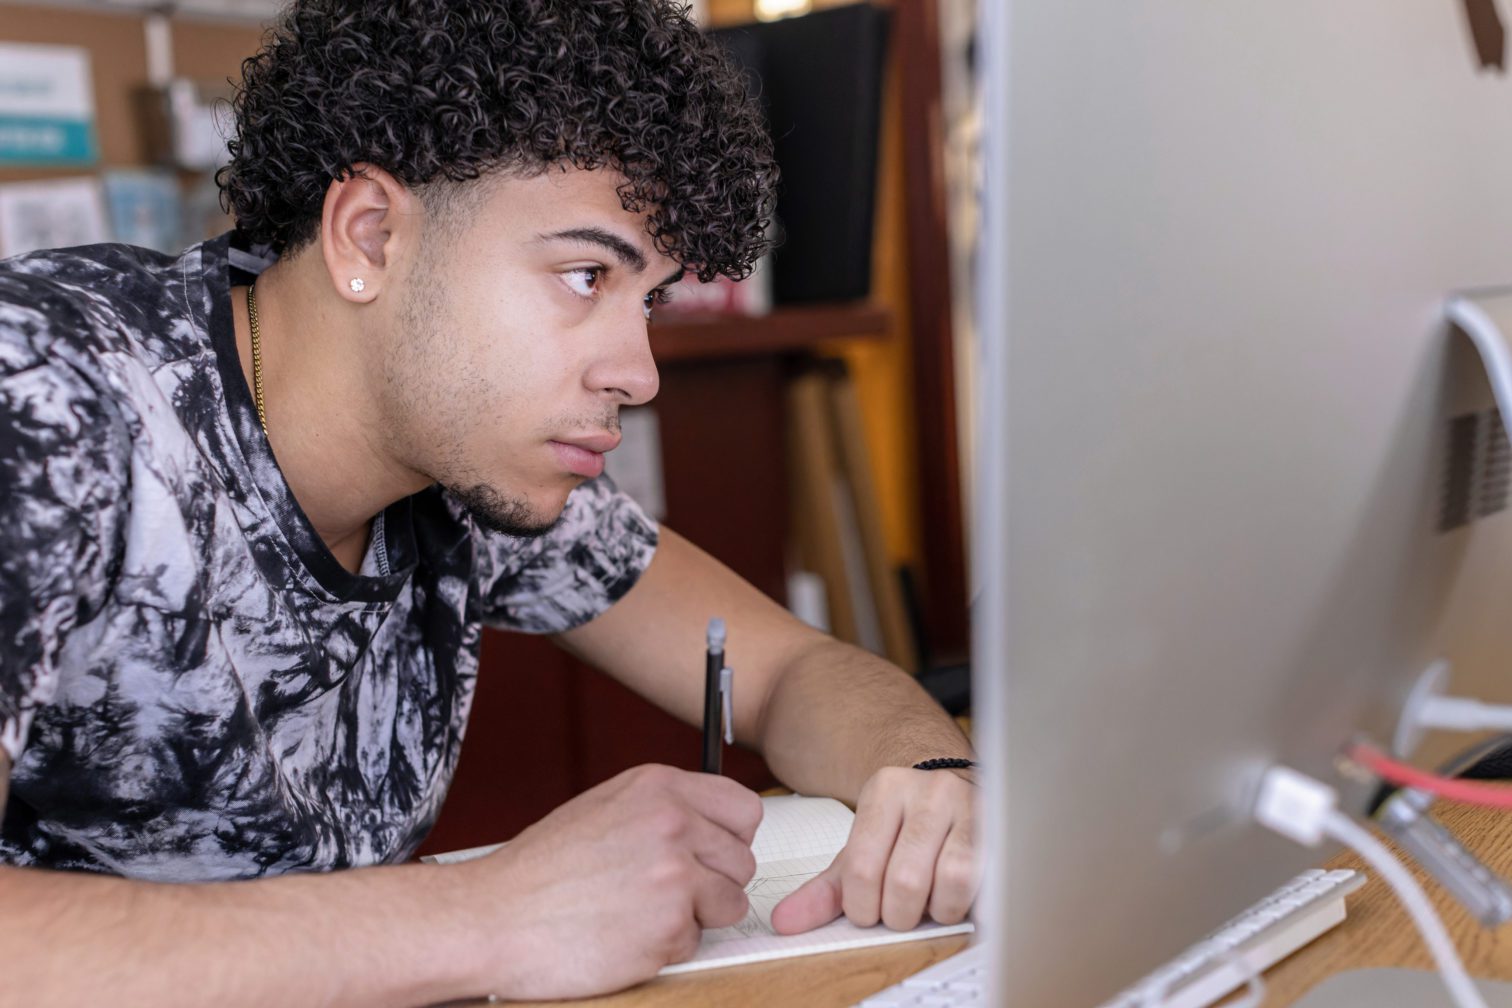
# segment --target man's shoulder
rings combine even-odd
[[[618,489],[609,477],[603,476],[575,488],[555,525],[538,536],[518,537],[484,529],[462,509],[457,516],[471,528],[475,547],[476,573],[483,595],[484,620],[491,624],[532,633],[560,633],[592,620],[625,594],[648,566],[660,539],[658,526],[633,499]]]
[[[107,244],[65,249],[45,250],[0,261],[0,373],[52,361],[78,365],[113,352],[150,353],[156,339],[183,331],[186,322],[203,328],[203,304],[197,304],[185,279],[185,257],[195,257],[195,248],[178,258],[130,246]]]
[[[0,262],[0,437],[7,443],[70,456],[113,452],[132,437],[132,389],[140,380],[126,372],[145,373],[152,365],[143,332],[173,327],[169,276],[177,269],[173,258],[120,244],[40,251]]]

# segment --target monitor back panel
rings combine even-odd
[[[1442,322],[1442,301],[1455,289],[1512,283],[1512,79],[1481,66],[1460,4],[1356,0],[1213,3],[1208,0],[1011,0],[1008,60],[986,128],[998,157],[989,167],[984,265],[983,483],[975,559],[987,591],[977,607],[979,719],[1001,774],[994,824],[1007,881],[997,905],[1005,987],[1015,1008],[1096,1004],[1324,854],[1304,851],[1247,823],[1256,776],[1274,760],[1336,780],[1330,756],[1355,730],[1386,740],[1405,688],[1434,656],[1455,660],[1457,686],[1492,699],[1512,700],[1508,603],[1512,601],[1512,524],[1493,496],[1446,524],[1446,474],[1471,422],[1493,451],[1497,419],[1474,352]]]

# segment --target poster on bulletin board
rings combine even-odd
[[[0,184],[0,259],[36,250],[94,244],[110,240],[110,229],[99,181],[90,175],[45,181]]]
[[[99,159],[95,133],[93,92],[88,53],[80,47],[14,43],[0,43],[0,166],[91,166]]]

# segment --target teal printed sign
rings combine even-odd
[[[0,43],[0,165],[53,166],[93,165],[99,159],[95,135],[92,85],[87,53],[82,48],[11,43]]]
[[[76,120],[52,120],[15,116],[0,116],[0,164],[69,165],[93,164],[98,158],[92,122]]]

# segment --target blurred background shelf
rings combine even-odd
[[[883,338],[892,325],[892,311],[876,304],[862,303],[781,307],[763,316],[716,315],[677,317],[653,323],[650,330],[651,348],[659,363],[704,359],[729,358],[813,351],[823,342],[843,338]]]

